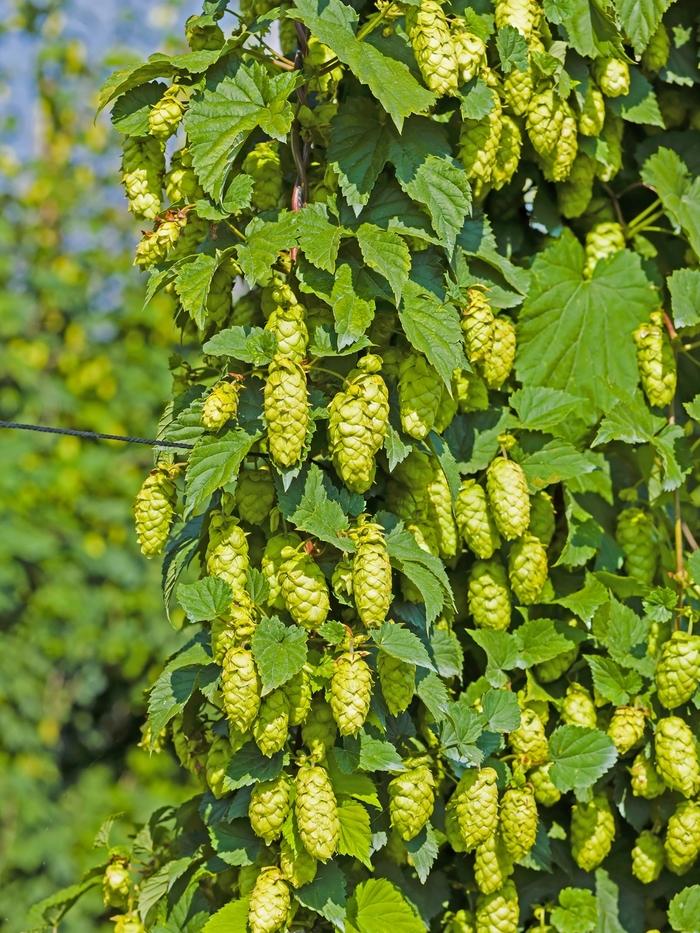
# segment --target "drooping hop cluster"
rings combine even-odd
[[[155,468],[145,480],[136,498],[134,505],[134,515],[137,540],[144,556],[151,557],[161,554],[165,546],[175,513],[176,497],[176,489],[174,479],[178,470],[164,464]]]
[[[670,405],[675,395],[677,379],[675,355],[663,323],[663,311],[653,312],[649,322],[640,326],[635,332],[634,337],[637,349],[637,360],[641,383],[650,404],[657,407],[664,407]]]

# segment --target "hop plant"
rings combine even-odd
[[[388,788],[389,798],[389,811],[391,823],[404,841],[410,841],[421,831],[432,815],[435,798],[435,780],[429,768],[425,766],[419,766],[408,770],[399,774],[389,782]]]
[[[625,240],[624,233],[619,223],[615,222],[602,222],[593,226],[586,236],[585,249],[585,260],[584,275],[591,277],[598,263],[625,248]]]
[[[226,652],[221,675],[221,688],[224,712],[233,728],[241,732],[248,732],[259,712],[261,686],[252,653],[244,648],[232,647]]]
[[[476,907],[476,933],[517,933],[520,911],[517,890],[512,880],[508,880],[498,891],[488,895],[482,894],[477,898]]]
[[[507,848],[501,830],[493,833],[475,849],[474,876],[478,888],[481,893],[487,895],[495,893],[502,887],[513,872],[513,859]]]
[[[465,84],[472,80],[478,74],[482,67],[486,56],[486,45],[480,37],[463,28],[456,28],[453,32],[452,36],[457,63],[459,83]]]
[[[530,102],[526,118],[526,128],[531,144],[539,155],[546,158],[554,150],[561,133],[565,112],[559,99],[551,88],[547,88],[533,95]]]
[[[642,55],[642,64],[649,72],[656,73],[662,70],[666,65],[669,58],[671,47],[671,40],[667,29],[663,22],[659,22],[658,26],[649,39],[647,46]]]
[[[552,152],[541,160],[544,174],[547,179],[556,182],[563,182],[569,177],[578,152],[578,129],[577,120],[572,109],[568,103],[561,103],[561,124],[558,141]]]
[[[664,793],[666,786],[657,771],[652,762],[642,750],[635,757],[630,768],[631,780],[630,784],[633,795],[649,799],[653,799]]]
[[[639,707],[623,706],[615,709],[607,730],[609,736],[612,740],[621,756],[625,755],[643,741],[646,722],[646,712]]]
[[[187,41],[192,51],[217,50],[223,45],[225,40],[223,32],[219,26],[215,24],[200,22],[201,17],[194,16],[190,16],[186,22],[185,27],[185,32]]]
[[[511,320],[507,316],[499,315],[493,321],[493,341],[490,353],[479,365],[479,369],[488,389],[496,390],[501,388],[507,380],[512,370],[516,351],[516,337],[515,328]]]
[[[306,376],[300,364],[278,354],[270,363],[264,391],[264,414],[267,427],[267,434],[270,453],[275,463],[283,469],[290,469],[300,460],[304,448],[309,421],[309,403]]]
[[[616,531],[616,540],[624,555],[625,569],[630,576],[644,583],[651,584],[655,577],[658,558],[656,535],[652,519],[644,510],[637,508],[628,508],[619,513]]]
[[[380,626],[385,620],[392,600],[392,572],[383,527],[364,518],[359,522],[354,534],[356,547],[352,562],[352,593],[359,617],[365,626],[370,627]]]
[[[546,807],[554,806],[561,798],[561,792],[552,781],[550,774],[551,764],[545,764],[533,768],[528,774],[528,779],[533,788],[533,791],[536,802]]]
[[[495,9],[496,26],[500,29],[506,26],[512,26],[528,39],[530,37],[538,24],[541,13],[539,4],[534,0],[496,0]]]
[[[545,548],[539,538],[526,532],[522,537],[515,541],[511,548],[508,561],[508,571],[511,588],[516,598],[524,605],[529,605],[538,601],[547,580],[548,570],[547,556]]]
[[[148,119],[149,135],[163,142],[175,133],[184,113],[184,106],[177,96],[182,91],[178,85],[172,85],[163,95],[149,110]]]
[[[277,777],[255,784],[252,789],[248,809],[248,815],[252,830],[268,845],[280,837],[291,808],[291,784],[287,773],[281,772]]]
[[[270,608],[281,610],[285,609],[285,604],[282,594],[282,589],[279,571],[284,562],[282,555],[286,548],[295,551],[302,545],[301,539],[296,533],[289,532],[283,534],[275,535],[267,540],[261,561],[261,571],[268,586],[269,592],[267,602]]]
[[[491,109],[486,115],[478,119],[469,118],[462,120],[459,144],[459,155],[477,198],[481,197],[490,181],[496,164],[503,125],[502,116],[502,106],[498,94],[491,88]]]
[[[566,673],[578,657],[578,647],[574,644],[573,646],[555,657],[546,661],[538,663],[535,667],[535,671],[538,681],[542,683],[551,683],[557,680]]]
[[[284,877],[293,888],[303,887],[313,881],[316,875],[318,866],[317,860],[300,847],[296,852],[286,839],[282,839],[280,845],[280,869]]]
[[[481,628],[504,630],[509,627],[511,616],[511,604],[505,569],[496,558],[486,561],[475,561],[470,572],[468,591],[469,610],[475,625]]]
[[[521,71],[517,68],[513,68],[508,75],[504,77],[501,89],[504,103],[516,116],[521,117],[527,113],[535,88],[535,79],[531,60],[526,71]]]
[[[658,879],[664,866],[664,842],[652,832],[644,829],[638,836],[631,853],[632,859],[632,871],[636,878],[644,884],[650,884]]]
[[[529,708],[521,710],[521,717],[519,726],[509,734],[509,743],[514,753],[525,768],[545,764],[549,759],[549,747],[545,732],[545,727],[542,721],[535,711]]]
[[[494,339],[494,315],[485,292],[476,286],[468,289],[465,305],[462,309],[461,326],[464,339],[466,353],[470,363],[475,365],[488,357],[492,351]]]
[[[486,767],[479,770],[471,768],[463,773],[451,799],[451,803],[454,808],[460,833],[465,850],[469,851],[482,844],[495,833],[498,822],[498,799],[497,774],[493,768]]]
[[[487,472],[487,490],[490,507],[498,530],[506,540],[512,540],[521,536],[527,529],[530,519],[530,503],[526,478],[520,465],[502,456],[492,460]]]
[[[700,789],[700,764],[694,736],[692,730],[684,720],[676,716],[670,716],[657,720],[654,736],[655,760],[656,769],[662,781],[670,788],[678,791],[686,797],[693,797]]]
[[[311,630],[319,628],[326,620],[330,607],[329,591],[323,572],[310,555],[304,550],[295,550],[286,547],[281,553],[282,563],[278,571],[282,600],[295,622]]]
[[[687,873],[694,865],[700,854],[700,804],[696,801],[686,801],[679,804],[674,812],[670,817],[667,825],[664,846],[666,864],[670,871],[679,876]]]
[[[589,692],[583,685],[575,682],[570,684],[561,705],[561,718],[567,724],[580,726],[586,728],[597,728],[597,714],[594,701]]]
[[[127,905],[131,884],[128,859],[118,855],[111,858],[104,872],[102,883],[103,904],[107,907],[123,908]]]
[[[242,163],[242,171],[253,178],[253,189],[252,202],[254,207],[260,211],[274,210],[278,206],[282,193],[282,184],[283,180],[281,162],[277,143],[267,141],[256,144],[248,153]]]
[[[326,701],[317,697],[312,703],[311,708],[302,726],[301,735],[304,743],[309,751],[310,758],[315,762],[322,762],[326,757],[327,753],[334,745],[337,734],[337,728],[331,707]]]
[[[280,869],[274,866],[269,866],[262,869],[251,892],[248,913],[248,926],[251,933],[275,933],[286,928],[291,912],[291,898],[289,886]]]
[[[399,407],[402,428],[409,435],[419,440],[424,439],[433,428],[442,396],[443,384],[439,375],[422,354],[411,353],[406,355],[400,366],[398,383]]]
[[[269,468],[257,468],[255,469],[244,469],[239,475],[235,495],[236,507],[241,518],[249,524],[256,526],[263,525],[274,505],[276,496],[274,484]]]
[[[443,933],[475,933],[475,922],[473,914],[469,910],[461,909],[455,912],[447,912],[442,919],[442,928]]]
[[[282,686],[287,699],[289,726],[298,726],[305,722],[311,708],[312,698],[312,689],[310,679],[306,670],[302,669]]]
[[[180,238],[184,221],[179,218],[160,221],[152,232],[147,232],[137,246],[133,263],[145,270],[166,260]]]
[[[340,736],[357,734],[362,727],[368,715],[372,692],[372,673],[366,661],[356,652],[346,652],[336,659],[335,666],[331,682],[330,704]]]
[[[282,749],[286,742],[289,724],[289,705],[286,692],[279,688],[270,693],[262,700],[258,714],[252,726],[253,739],[264,756],[270,757]]]
[[[142,554],[149,558],[163,553],[175,512],[176,492],[173,469],[166,465],[159,465],[148,475],[135,499],[134,508],[134,515],[136,535]]]
[[[455,515],[459,531],[464,542],[477,557],[486,560],[492,557],[495,550],[500,546],[500,538],[490,511],[485,490],[476,480],[469,478],[462,481],[455,503]]]
[[[439,97],[456,92],[458,79],[458,63],[456,50],[446,17],[440,4],[434,0],[422,0],[418,6],[409,6],[406,10],[406,29],[418,67],[427,86]]]
[[[637,353],[637,362],[642,386],[650,404],[657,407],[665,407],[672,403],[676,390],[677,377],[675,356],[663,323],[663,311],[652,312],[649,322],[641,325],[634,333]]]
[[[597,137],[601,132],[604,125],[606,112],[604,96],[598,87],[593,81],[589,80],[581,106],[578,124],[579,133],[586,136]]]
[[[205,767],[206,781],[214,796],[219,800],[225,793],[225,776],[226,768],[232,756],[233,750],[228,736],[216,736],[208,750]]]
[[[437,458],[431,458],[429,462],[430,470],[430,478],[425,490],[429,508],[429,512],[437,537],[438,552],[441,558],[448,560],[456,556],[458,549],[458,531],[453,512],[452,495],[446,476],[441,464]]]
[[[596,163],[584,152],[579,151],[572,165],[567,179],[557,186],[557,195],[559,208],[563,216],[570,219],[580,217],[587,209],[592,199],[596,168]]]
[[[326,769],[318,765],[307,764],[300,766],[295,783],[296,792],[295,805],[295,814],[300,837],[305,849],[313,858],[324,862],[331,858],[336,851],[340,836],[340,826],[336,798]]]
[[[500,815],[500,830],[505,848],[514,860],[521,860],[533,847],[536,839],[538,823],[538,815],[536,801],[532,787],[526,785],[525,787],[512,787],[507,789],[503,795],[501,802]]]
[[[556,528],[556,516],[553,501],[551,495],[543,490],[533,496],[530,501],[530,520],[528,530],[530,534],[535,536],[546,549],[551,544]]]
[[[173,153],[168,170],[164,178],[165,191],[168,201],[172,204],[184,202],[193,202],[202,197],[204,193],[193,167],[191,154],[188,148],[182,148]]]
[[[700,683],[700,636],[692,635],[682,631],[676,631],[663,645],[656,668],[655,677],[658,701],[667,709],[674,709],[688,702],[694,695]]]
[[[518,125],[508,114],[503,114],[501,130],[495,162],[492,169],[491,183],[494,190],[499,190],[511,181],[520,163],[522,144],[522,135]],[[500,335],[497,326],[496,334],[500,338],[492,356],[486,362],[491,362],[489,369],[484,375],[490,388],[499,388],[508,376],[512,363],[506,365],[512,347],[513,356],[515,349],[515,333],[507,318],[501,318]],[[501,379],[501,374],[505,369],[505,374]],[[490,382],[496,384],[491,387]]]
[[[276,306],[269,317],[264,329],[275,337],[277,353],[282,356],[299,363],[305,358],[308,344],[308,330],[306,324],[305,311],[300,303]]]
[[[571,849],[575,862],[585,871],[594,871],[605,859],[609,852],[615,837],[615,819],[607,797],[603,794],[595,794],[590,802],[578,802],[573,805],[571,823]]]
[[[606,97],[613,98],[628,95],[630,88],[630,75],[628,63],[622,59],[611,57],[600,57],[593,63],[593,71],[595,79],[602,92]]]
[[[382,693],[390,713],[396,716],[407,709],[415,693],[415,680],[416,668],[414,664],[396,658],[384,651],[380,650],[377,656],[377,667]]]
[[[246,535],[235,517],[225,515],[221,512],[215,512],[210,519],[209,536],[206,552],[206,563],[208,574],[219,577],[229,584],[235,593],[245,589],[249,564],[249,553]]]
[[[202,409],[201,421],[204,427],[211,431],[219,431],[229,421],[235,418],[237,414],[240,389],[240,383],[221,381],[215,385],[205,400]]]
[[[163,146],[159,140],[152,137],[126,137],[123,144],[122,165],[122,181],[129,204],[129,209],[135,216],[151,220],[155,219],[161,209],[161,195],[165,166]]]

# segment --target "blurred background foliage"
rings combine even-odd
[[[152,756],[138,748],[145,690],[165,658],[184,638],[166,625],[161,603],[158,570],[140,558],[133,535],[130,503],[153,459],[150,449],[2,431],[0,483],[0,737],[0,927],[7,933],[19,933],[30,904],[72,881],[105,854],[93,849],[93,839],[108,814],[124,813],[114,839],[162,803],[175,801],[190,791],[169,752]],[[120,202],[117,140],[107,119],[94,120],[95,96],[105,70],[160,44],[167,48],[169,24],[180,22],[188,3],[143,6],[136,0],[17,3],[10,0],[0,30],[0,310],[0,418],[151,436],[170,389],[166,358],[179,347],[166,296],[141,313],[142,284],[130,261],[136,232]],[[67,933],[110,929],[97,894],[82,903],[59,928]]]

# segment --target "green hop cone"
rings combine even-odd
[[[562,701],[560,712],[563,723],[589,728],[597,728],[597,713],[594,701],[589,692],[583,685],[575,682],[570,684]]]
[[[252,653],[244,648],[232,647],[226,652],[221,675],[221,688],[224,712],[232,726],[240,732],[247,732],[253,724],[260,707],[260,682]]]
[[[494,340],[494,315],[485,293],[482,288],[472,287],[467,290],[466,302],[462,309],[461,324],[467,358],[472,364],[476,364],[486,359],[491,353]]]
[[[336,599],[344,605],[352,606],[353,588],[353,556],[343,556],[336,564],[333,569],[331,581],[331,587]]]
[[[390,713],[396,716],[407,709],[415,693],[415,683],[416,665],[396,658],[381,650],[377,654],[377,667],[382,693]]]
[[[386,619],[392,599],[392,571],[386,543],[384,530],[381,525],[363,518],[358,521],[358,526],[354,534],[356,548],[352,561],[352,592],[359,617],[366,627],[375,627],[381,625]]]
[[[561,106],[562,115],[560,132],[556,146],[550,154],[542,159],[543,173],[548,180],[561,183],[567,180],[570,174],[578,152],[578,129],[577,120],[572,109],[569,104],[564,102]]]
[[[191,152],[186,148],[182,148],[173,153],[168,171],[165,176],[164,181],[166,196],[171,204],[177,204],[183,202],[189,203],[203,197],[204,193],[192,166]]]
[[[206,782],[215,798],[220,799],[225,793],[225,773],[232,756],[233,750],[228,736],[216,736],[208,750],[205,767]]]
[[[210,519],[208,543],[206,553],[206,562],[207,572],[211,575],[220,577],[231,586],[235,594],[245,589],[249,565],[249,553],[246,535],[236,518],[226,516],[220,512],[214,512]]]
[[[663,313],[659,311],[652,314],[649,322],[641,325],[634,333],[637,355],[637,362],[642,386],[649,402],[652,406],[663,407],[670,405],[676,392],[677,376],[675,355],[663,322]]]
[[[667,709],[673,709],[686,703],[693,697],[700,683],[700,636],[692,635],[682,631],[676,631],[662,647],[655,674],[658,701]]]
[[[259,749],[265,757],[270,757],[282,749],[286,742],[289,724],[289,705],[286,693],[281,687],[264,697],[261,703],[258,715],[253,724],[252,729],[253,737]]]
[[[533,496],[530,501],[530,518],[528,532],[538,538],[545,548],[549,547],[553,538],[556,528],[556,516],[553,501],[551,495],[544,491],[540,491]]]
[[[146,929],[141,922],[137,912],[133,911],[113,918],[115,922],[114,933],[146,933]]]
[[[571,848],[574,859],[579,867],[585,871],[592,872],[602,863],[608,854],[615,836],[615,819],[607,797],[603,794],[595,794],[590,802],[578,802],[573,805],[571,823]]]
[[[289,709],[288,716],[290,726],[298,726],[305,722],[311,708],[312,698],[312,689],[309,675],[303,669],[285,683],[283,687],[286,695]]]
[[[136,248],[134,264],[145,270],[166,260],[180,238],[183,227],[183,222],[177,219],[158,222],[154,230],[146,233]]]
[[[338,730],[330,705],[318,696],[312,703],[311,708],[301,730],[302,740],[308,749],[311,759],[315,762],[322,762],[326,757],[328,751],[334,746]]]
[[[215,271],[212,277],[207,298],[207,317],[209,322],[219,327],[223,326],[227,321],[231,312],[233,280],[236,273],[236,267],[231,263],[222,263]]]
[[[253,207],[260,211],[274,210],[278,205],[282,195],[283,177],[280,157],[277,144],[273,142],[261,142],[254,146],[248,153],[242,163],[242,171],[251,176],[254,182],[252,200]]]
[[[501,132],[495,161],[493,166],[491,182],[494,189],[499,190],[509,183],[512,179],[519,166],[522,148],[522,135],[518,124],[505,113],[502,117]]]
[[[250,525],[263,525],[274,505],[276,497],[274,483],[270,470],[266,467],[253,469],[243,469],[238,477],[235,495],[236,506],[240,517]]]
[[[400,365],[398,387],[400,419],[403,430],[412,437],[420,440],[425,438],[433,428],[441,399],[443,387],[442,381],[436,370],[429,364],[422,353],[410,353],[405,356]]]
[[[513,872],[513,860],[504,842],[502,834],[499,830],[491,834],[484,842],[477,846],[475,851],[474,876],[478,889],[483,894],[493,894],[501,888]]]
[[[438,554],[444,560],[449,560],[457,555],[459,542],[458,531],[453,512],[452,495],[446,476],[440,463],[437,458],[431,458],[429,462],[431,473],[430,479],[425,489],[427,497],[430,519],[437,534]]]
[[[296,788],[295,812],[300,838],[307,852],[317,860],[325,862],[335,854],[340,836],[340,826],[336,798],[326,770],[318,765],[304,764],[298,771],[295,784]]]
[[[179,86],[173,84],[163,95],[149,110],[148,119],[149,135],[163,142],[175,133],[184,113],[184,105],[176,98],[181,90]]]
[[[264,413],[267,429],[269,451],[275,463],[282,469],[289,469],[299,462],[304,448],[309,420],[309,403],[306,374],[300,364],[283,356],[276,355],[270,364],[264,390]]]
[[[456,798],[454,794],[449,799],[445,805],[444,828],[445,835],[448,843],[454,852],[461,853],[466,851],[459,824],[456,805]]]
[[[496,558],[487,561],[475,560],[470,572],[468,588],[468,607],[474,623],[477,627],[504,630],[509,627],[511,616],[511,602],[505,569]]]
[[[647,46],[642,55],[642,64],[646,70],[653,73],[657,73],[665,67],[668,61],[671,49],[671,41],[669,33],[663,22],[659,22],[658,26],[649,39]]]
[[[549,760],[549,747],[545,732],[545,725],[534,710],[526,708],[521,711],[521,718],[519,726],[509,734],[509,744],[520,763],[527,768],[544,764]]]
[[[584,277],[591,277],[598,262],[611,256],[625,248],[625,239],[623,230],[618,222],[602,222],[593,226],[586,235]]]
[[[596,164],[585,152],[578,152],[566,180],[557,186],[557,196],[560,211],[565,218],[570,219],[580,217],[587,209],[591,201],[595,176]]]
[[[637,508],[627,508],[619,513],[616,531],[616,540],[624,555],[625,570],[629,576],[648,584],[652,584],[656,574],[658,558],[658,551],[656,541],[656,533],[652,519],[644,510]]]
[[[535,673],[540,683],[551,683],[557,680],[565,674],[576,660],[578,656],[578,647],[574,644],[571,648],[553,658],[535,665]]]
[[[458,64],[456,50],[446,17],[440,4],[434,0],[422,0],[418,6],[409,6],[406,10],[406,29],[418,67],[427,86],[438,96],[442,96],[453,93],[457,90],[458,74]]]
[[[497,528],[506,540],[512,540],[521,536],[527,530],[530,519],[530,503],[526,478],[520,464],[501,456],[492,461],[487,472],[487,492],[490,506]]]
[[[437,434],[441,434],[449,427],[458,411],[458,403],[453,391],[449,389],[443,384],[440,401],[433,428]]]
[[[476,197],[480,198],[491,180],[497,160],[503,126],[501,101],[495,90],[491,89],[492,106],[490,112],[480,119],[462,119],[459,142],[459,155]]]
[[[455,810],[460,833],[464,847],[468,851],[482,844],[495,833],[498,822],[498,801],[497,772],[492,768],[486,767],[481,769],[469,769],[462,775],[450,801]]]
[[[517,861],[523,858],[533,847],[537,836],[538,818],[537,806],[533,790],[529,785],[521,788],[512,787],[507,789],[502,796],[500,812],[500,829],[505,847],[513,859]]]
[[[293,888],[303,887],[313,881],[316,875],[318,866],[317,860],[302,848],[295,852],[286,839],[282,839],[280,845],[280,869],[285,878]]]
[[[126,137],[123,144],[122,167],[122,181],[129,204],[129,209],[135,216],[151,220],[155,219],[161,210],[161,192],[165,165],[163,145],[160,141],[152,137]]]
[[[283,772],[275,778],[257,783],[252,788],[248,811],[251,827],[256,835],[264,840],[267,845],[279,838],[291,808],[291,784],[288,776]]]
[[[418,766],[401,773],[391,780],[388,785],[389,801],[389,811],[391,823],[404,841],[409,841],[419,834],[432,815],[435,801],[435,780],[431,771],[427,766]]]
[[[620,756],[624,756],[643,741],[646,722],[646,714],[644,710],[638,707],[628,706],[622,706],[615,709],[608,727],[607,733],[615,745]]]
[[[518,896],[516,887],[512,880],[508,880],[499,890],[490,895],[480,894],[477,899],[476,906],[476,933],[517,933],[520,912]]]
[[[455,29],[452,35],[457,62],[459,84],[466,84],[477,76],[486,58],[486,46],[482,39],[473,33],[461,27]]]
[[[362,727],[368,715],[372,692],[372,674],[368,665],[358,653],[346,652],[336,659],[334,671],[331,681],[330,704],[340,735],[356,735]]]
[[[556,146],[562,130],[565,113],[560,100],[553,90],[548,88],[533,95],[530,101],[526,119],[526,129],[532,146],[540,156],[547,157],[552,153]]]
[[[578,123],[579,132],[583,135],[593,137],[599,136],[604,126],[606,113],[604,95],[593,81],[589,79],[581,106]]]
[[[631,778],[630,784],[633,795],[647,799],[654,799],[665,792],[666,786],[655,768],[653,763],[644,752],[640,751],[636,756],[629,769]]]
[[[261,870],[251,892],[248,913],[248,928],[251,933],[274,933],[286,929],[291,915],[291,898],[289,886],[280,869],[274,866],[268,866]]]
[[[511,320],[502,314],[495,318],[493,325],[493,341],[492,348],[489,354],[479,365],[479,370],[488,389],[497,390],[501,388],[508,378],[513,366],[516,350],[516,337],[515,328]]]
[[[192,51],[217,50],[223,46],[225,40],[224,33],[218,25],[200,22],[201,17],[194,15],[188,18],[185,25],[185,33],[188,44]]]
[[[611,57],[600,57],[593,63],[593,71],[595,79],[602,92],[606,97],[612,98],[628,95],[630,88],[630,73],[628,63],[622,59]]]
[[[669,819],[664,844],[666,865],[670,871],[679,876],[686,874],[694,865],[700,853],[700,803],[696,801],[686,801],[679,804]]]
[[[517,68],[513,68],[509,74],[504,77],[502,85],[502,93],[504,102],[516,116],[524,116],[528,111],[535,87],[535,80],[531,62],[526,71],[521,71]]]
[[[142,554],[148,558],[161,554],[165,547],[175,512],[176,492],[172,469],[165,465],[160,465],[150,472],[137,495],[134,504],[134,515],[136,535]]]
[[[281,556],[286,547],[295,550],[301,545],[301,538],[296,534],[291,532],[273,536],[267,540],[261,561],[261,571],[268,585],[269,591],[267,603],[273,609],[284,610],[285,606],[281,591],[281,581],[279,575],[280,568],[284,562]]]
[[[270,315],[264,328],[275,337],[277,353],[300,364],[306,356],[309,336],[306,321],[305,311],[302,304],[278,305]]]
[[[459,531],[466,546],[478,557],[485,560],[491,558],[494,552],[500,546],[500,538],[488,505],[486,493],[482,485],[472,478],[463,480],[455,502],[455,515]]]
[[[657,772],[664,783],[670,788],[678,791],[686,797],[693,797],[700,789],[700,764],[694,734],[686,722],[679,717],[671,716],[657,720],[654,736],[655,762]]]
[[[211,431],[219,431],[227,422],[236,417],[241,384],[223,381],[216,384],[204,401],[202,408],[201,420],[204,427]]]
[[[285,605],[295,622],[310,630],[318,629],[326,620],[330,608],[329,591],[323,572],[311,556],[304,550],[294,550],[288,548],[283,550],[281,555],[283,562],[278,571],[282,595]]]
[[[120,856],[113,856],[106,868],[102,882],[103,903],[105,907],[123,908],[127,906],[131,883],[128,860]]]
[[[528,779],[532,786],[536,802],[546,807],[554,806],[561,798],[561,792],[553,782],[550,775],[551,763],[540,765],[532,769],[528,774]]]
[[[500,29],[506,26],[511,26],[518,30],[522,35],[529,39],[538,24],[541,13],[541,9],[537,0],[496,0],[495,7],[495,19],[497,28]]]
[[[631,853],[632,859],[632,872],[637,879],[644,884],[650,884],[658,879],[664,866],[664,842],[652,832],[644,829],[638,836]]]
[[[469,910],[461,909],[455,912],[450,911],[443,915],[441,929],[443,933],[475,933],[475,922],[473,914]]]
[[[546,550],[540,540],[533,535],[526,532],[523,536],[513,543],[510,552],[508,562],[508,570],[511,589],[521,604],[530,605],[538,601],[548,577],[548,567]]]

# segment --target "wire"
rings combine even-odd
[[[91,440],[111,440],[125,443],[138,444],[154,447],[164,447],[191,450],[194,445],[178,442],[173,442],[162,440],[112,434],[83,430],[30,424],[0,420],[0,428],[70,436]]]

